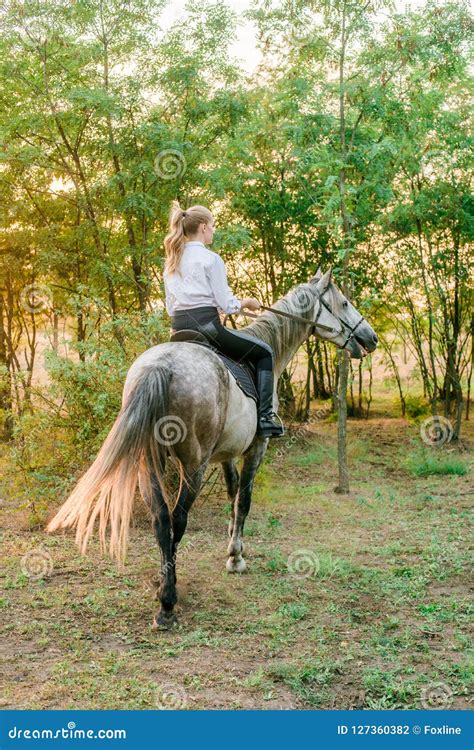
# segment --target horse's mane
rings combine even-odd
[[[279,361],[284,353],[291,347],[293,338],[300,333],[303,323],[266,311],[260,314],[258,320],[240,329],[251,335],[261,339],[270,345],[274,353],[275,362]],[[282,298],[273,304],[272,308],[313,320],[315,316],[314,306],[304,312],[296,306],[298,290],[311,290],[314,294],[314,301],[316,305],[316,286],[309,281],[293,288]],[[332,283],[330,283],[324,298],[333,315],[337,315],[340,305]]]

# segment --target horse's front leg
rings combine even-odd
[[[231,506],[231,518],[229,522],[228,533],[229,537],[232,537],[233,533],[235,517],[236,503],[239,486],[239,473],[236,467],[235,461],[233,459],[222,463],[222,464],[227,490],[228,499]]]
[[[241,473],[238,491],[234,505],[233,522],[230,542],[228,548],[229,557],[226,566],[228,573],[243,573],[247,566],[242,556],[243,548],[242,537],[245,520],[250,508],[254,478],[264,456],[268,443],[268,438],[256,437],[254,441],[244,455],[244,460]]]

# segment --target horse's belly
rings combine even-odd
[[[257,411],[255,401],[244,394],[237,384],[233,376],[229,374],[229,400],[224,428],[210,460],[211,463],[218,463],[242,455],[250,445],[255,435],[257,424]]]

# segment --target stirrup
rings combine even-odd
[[[265,437],[279,437],[284,435],[284,427],[279,415],[272,411],[259,417],[256,434]],[[268,423],[264,427],[261,424],[262,420]],[[278,420],[279,424],[275,423],[275,418]]]

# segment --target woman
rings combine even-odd
[[[273,351],[268,344],[241,331],[229,330],[220,323],[219,312],[233,314],[245,309],[256,311],[261,305],[255,298],[237,299],[228,286],[225,264],[221,257],[206,246],[212,243],[215,227],[215,223],[211,212],[203,206],[195,205],[183,211],[175,201],[170,214],[170,230],[164,240],[166,255],[164,278],[167,311],[171,317],[173,331],[192,329],[199,331],[222,352],[236,359],[250,360],[257,368],[258,416],[257,435],[271,438],[283,435],[285,431],[273,410]]]

